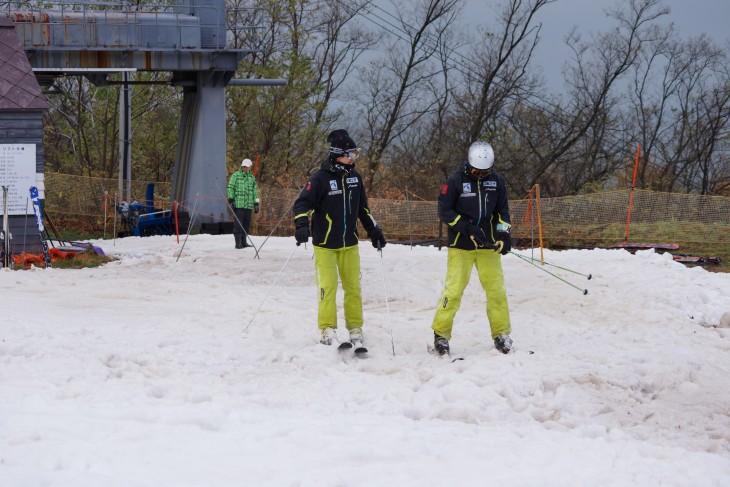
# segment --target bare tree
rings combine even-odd
[[[541,24],[536,21],[538,12],[554,0],[509,0],[503,5],[500,11],[495,13],[496,24],[481,29],[476,36],[467,39],[467,54],[458,56],[453,69],[459,73],[458,80],[452,83],[453,103],[448,113],[447,124],[450,159],[442,161],[441,172],[446,175],[465,159],[467,147],[476,139],[486,139],[493,143],[497,152],[498,166],[502,172],[520,171],[525,165],[520,162],[519,147],[515,147],[509,132],[510,118],[523,110],[529,98],[540,90],[540,80],[528,70],[540,37]],[[514,180],[519,186],[522,177]]]
[[[692,116],[690,130],[689,145],[691,157],[686,175],[682,180],[683,190],[689,192],[698,192],[702,194],[710,194],[717,183],[727,176],[728,157],[726,150],[721,150],[730,136],[730,83],[725,72],[725,79],[711,86],[704,85],[707,81],[703,80],[703,88],[694,100],[691,112]]]
[[[438,59],[441,69],[438,77],[428,84],[427,91],[436,104],[433,111],[411,127],[390,151],[391,155],[387,164],[389,186],[396,190],[389,196],[397,198],[403,197],[403,192],[406,191],[417,198],[432,199],[435,191],[450,172],[453,160],[451,149],[449,122],[449,112],[452,103],[451,84],[450,76],[452,71],[450,58],[451,42],[447,41],[439,46]]]
[[[377,186],[379,181],[375,180],[376,173],[381,169],[388,149],[405,135],[408,130],[439,106],[439,99],[433,97],[432,83],[441,70],[434,60],[434,55],[439,51],[447,31],[453,24],[459,11],[461,0],[425,0],[414,5],[404,2],[394,3],[394,31],[390,30],[385,34],[389,40],[386,55],[360,71],[362,89],[359,94],[360,110],[365,126],[368,151],[363,176],[371,187]]]
[[[681,80],[690,68],[691,60],[684,56],[684,45],[676,40],[674,28],[670,26],[653,39],[646,43],[640,54],[639,61],[632,67],[633,77],[629,94],[629,117],[627,138],[637,137],[642,149],[641,156],[641,169],[638,173],[638,187],[648,187],[647,174],[649,163],[660,150],[659,146],[667,146],[668,138],[673,136],[672,111],[676,111],[676,98]]]
[[[358,59],[372,44],[373,40],[358,24],[355,19],[363,7],[363,0],[300,0],[285,2],[258,0],[256,14],[263,16],[265,28],[261,30],[254,44],[261,52],[255,53],[243,66],[242,75],[246,77],[282,77],[288,80],[287,86],[229,91],[230,146],[239,153],[261,154],[260,179],[283,182],[292,174],[303,176],[318,163],[326,131],[337,114],[337,108],[332,108],[336,93],[351,74]],[[254,11],[247,10],[242,12],[252,16]],[[246,23],[250,21],[240,18],[239,22]]]
[[[621,163],[613,156],[626,148],[617,146],[620,127],[617,112],[620,101],[616,86],[637,60],[644,44],[658,35],[656,21],[669,12],[658,0],[624,0],[606,14],[616,22],[616,27],[596,35],[588,42],[584,41],[575,29],[565,38],[574,55],[572,62],[566,69],[566,84],[569,103],[563,107],[542,101],[542,108],[550,115],[546,118],[536,117],[552,125],[539,130],[544,136],[537,139],[531,136],[536,132],[519,124],[514,125],[523,142],[530,148],[530,156],[526,161],[530,167],[529,184],[539,182],[548,194],[563,194],[576,192],[597,177],[606,177]],[[587,171],[586,158],[592,167]]]
[[[375,46],[376,40],[373,34],[367,31],[355,20],[362,13],[369,2],[364,0],[347,3],[340,0],[326,0],[323,7],[316,12],[314,29],[315,37],[311,51],[311,57],[314,64],[315,74],[312,83],[320,88],[315,103],[314,123],[317,127],[322,123],[335,95],[355,71],[358,63],[363,54]],[[336,118],[336,113],[330,115]]]
[[[556,0],[531,0],[527,2],[520,0],[510,0],[499,15],[500,23],[493,32],[482,32],[476,42],[472,64],[475,68],[464,71],[467,90],[465,96],[461,97],[462,109],[469,115],[470,123],[467,135],[466,145],[478,139],[486,132],[493,132],[499,119],[498,115],[503,112],[509,101],[518,99],[526,92],[531,94],[536,82],[528,76],[528,67],[538,43],[541,24],[535,24],[535,17],[541,9]]]
[[[52,109],[46,114],[45,144],[48,164],[54,171],[98,177],[112,178],[118,174],[119,86],[107,85],[96,86],[82,76],[69,77],[59,77],[54,84],[58,92],[48,97]],[[162,181],[168,180],[174,160],[174,151],[177,141],[177,122],[179,118],[179,94],[176,89],[166,86],[160,86],[157,82],[166,80],[167,75],[160,73],[137,73],[137,81],[151,83],[138,85],[132,98],[132,123],[133,135],[132,154],[135,178]]]
[[[723,155],[718,152],[718,143],[727,136],[728,105],[727,94],[728,86],[727,59],[723,50],[715,45],[704,35],[686,42],[680,43],[679,65],[685,67],[677,78],[677,88],[672,101],[671,115],[668,121],[670,129],[655,158],[651,161],[646,161],[646,167],[652,168],[647,173],[645,184],[662,190],[671,191],[680,188],[686,191],[698,191],[704,194],[710,190],[713,161]]]

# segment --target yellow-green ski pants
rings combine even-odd
[[[432,329],[439,335],[450,340],[455,315],[460,306],[463,293],[470,279],[472,268],[476,264],[478,276],[487,298],[486,311],[491,330],[492,339],[501,334],[509,334],[511,330],[506,292],[504,284],[504,277],[501,265],[500,254],[490,249],[472,250],[463,250],[449,247],[447,259],[447,271],[444,289],[432,323]]]
[[[361,328],[363,323],[362,300],[360,281],[360,262],[358,245],[337,249],[331,249],[314,246],[315,268],[319,302],[318,307],[318,325],[320,329],[330,327],[337,328],[336,294],[338,285],[338,274],[344,293],[344,308],[345,320],[347,329]]]

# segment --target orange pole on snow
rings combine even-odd
[[[539,184],[535,184],[536,204],[537,217],[538,225],[538,231],[540,251],[540,259],[542,264],[544,264],[543,240],[543,236],[541,222],[540,197]]]
[[[628,242],[631,215],[633,204],[634,193],[636,181],[639,162],[640,152],[640,144],[638,144],[635,159],[635,164],[634,169],[631,189],[628,208],[627,215],[627,219],[626,226],[625,230],[624,243]]]

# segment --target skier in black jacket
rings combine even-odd
[[[356,347],[362,344],[362,333],[363,319],[360,283],[360,262],[358,245],[357,220],[359,219],[374,247],[382,250],[386,243],[383,233],[370,213],[362,179],[353,166],[360,151],[347,131],[339,129],[330,133],[327,140],[330,145],[330,153],[317,172],[313,174],[295,202],[293,207],[296,229],[295,236],[297,244],[306,243],[310,236],[309,212],[312,211],[311,233],[315,259],[315,267],[319,298],[318,315],[318,325],[321,332],[321,343],[329,345],[337,340],[336,332],[337,326],[336,294],[339,274],[344,292],[344,306],[346,326],[349,332],[350,340]]]
[[[448,354],[454,316],[459,308],[464,290],[468,284],[473,266],[476,266],[479,278],[487,298],[486,310],[495,346],[502,353],[509,353],[512,346],[510,321],[500,254],[505,255],[511,250],[510,223],[506,184],[503,177],[493,169],[494,153],[490,144],[478,140],[469,147],[467,160],[461,168],[452,173],[441,189],[438,201],[438,211],[441,220],[448,225],[448,262],[444,289],[432,323],[435,350],[441,355]]]

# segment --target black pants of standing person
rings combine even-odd
[[[248,208],[236,208],[235,211],[234,228],[233,232],[236,244],[236,248],[245,248],[251,245],[247,242],[247,237],[250,233],[250,229],[252,217],[252,209]]]

